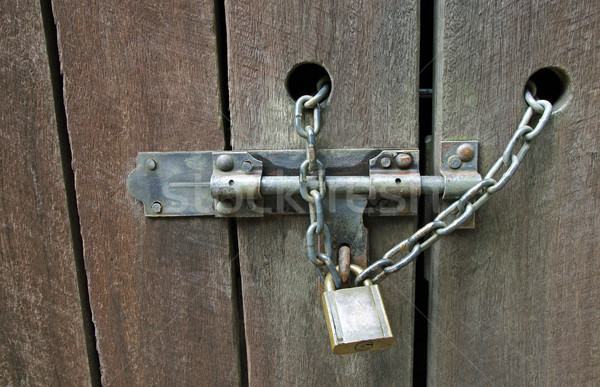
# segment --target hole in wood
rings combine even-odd
[[[534,84],[536,89],[534,95],[538,99],[544,99],[553,104],[553,113],[558,111],[564,107],[570,99],[570,87],[571,89],[570,79],[564,69],[557,67],[546,67],[538,70],[530,76],[529,80]]]
[[[318,88],[322,84],[318,81],[324,80],[331,85],[331,77],[325,68],[319,64],[312,62],[306,62],[295,65],[288,73],[285,82],[285,86],[289,96],[295,101],[303,95],[314,95],[318,92]],[[322,103],[327,103],[328,99],[331,94],[331,90],[330,92]]]

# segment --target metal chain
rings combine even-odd
[[[536,87],[532,84],[528,84],[525,93],[525,97],[528,107],[502,155],[494,164],[482,180],[468,191],[460,198],[443,211],[431,222],[422,227],[411,236],[390,249],[383,257],[368,267],[354,279],[356,287],[367,279],[372,279],[373,284],[379,283],[390,274],[399,270],[410,263],[422,252],[428,249],[442,237],[449,234],[457,229],[464,223],[495,193],[502,189],[515,173],[534,140],[544,128],[548,121],[552,112],[552,104],[545,100],[536,100],[531,93]],[[404,257],[396,262],[390,259],[402,250],[410,251]],[[529,125],[535,112],[540,115],[534,129]],[[498,180],[494,178],[504,165],[505,170]],[[515,147],[519,142],[523,143],[517,154],[515,151]],[[455,219],[448,224],[450,216],[455,214]],[[428,236],[424,243],[418,241]]]
[[[325,166],[316,158],[316,138],[321,128],[321,103],[329,92],[330,86],[328,82],[318,81],[319,90],[314,96],[306,95],[301,97],[296,101],[294,122],[297,133],[306,140],[306,160],[300,165],[299,172],[300,192],[303,199],[308,203],[311,223],[306,234],[306,244],[309,261],[314,265],[319,276],[323,282],[327,272],[331,273],[336,287],[340,287],[342,282],[338,271],[332,259],[332,244],[330,231],[324,220],[322,200],[326,194],[326,181]],[[308,191],[308,176],[316,171],[319,183],[319,190]],[[304,124],[304,111],[313,109],[313,126]],[[318,236],[323,236],[325,244],[325,253],[319,252],[315,242]]]

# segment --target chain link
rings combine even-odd
[[[515,173],[532,145],[532,141],[539,135],[547,123],[552,112],[552,104],[545,100],[536,100],[532,94],[535,89],[534,85],[528,84],[525,93],[525,100],[528,105],[522,119],[501,156],[494,164],[482,180],[444,210],[433,220],[418,230],[412,235],[392,248],[379,260],[373,263],[354,279],[356,287],[369,278],[374,284],[379,283],[390,274],[399,270],[410,263],[421,253],[429,248],[444,236],[453,232],[468,220],[493,194],[502,189]],[[394,264],[391,258],[400,252],[405,250],[410,252]],[[535,113],[540,115],[534,128],[529,125]],[[496,181],[495,177],[504,166],[505,170]],[[515,149],[518,143],[521,143],[521,148],[515,153]],[[418,240],[430,236],[422,244]],[[450,221],[451,216],[455,216],[454,220]]]
[[[336,288],[341,287],[342,281],[335,264],[332,259],[332,244],[330,230],[324,221],[323,206],[322,201],[326,193],[326,179],[325,166],[317,159],[316,154],[317,147],[316,138],[320,132],[321,124],[321,109],[320,105],[329,92],[330,84],[319,80],[318,85],[319,89],[315,96],[304,95],[296,101],[294,119],[296,131],[306,141],[306,160],[300,165],[299,172],[300,192],[303,199],[308,203],[311,223],[307,230],[306,237],[307,252],[309,261],[314,265],[319,276],[323,282],[326,274],[331,273]],[[308,176],[316,171],[319,183],[319,189],[310,191],[308,187]],[[304,124],[304,111],[313,109],[313,126]],[[315,242],[319,236],[324,237],[325,253],[319,252]]]

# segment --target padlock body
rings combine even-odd
[[[388,348],[393,345],[394,339],[383,303],[378,285],[370,285],[324,292],[322,296],[324,310],[328,328],[332,350],[336,354],[346,354]]]

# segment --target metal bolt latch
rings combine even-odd
[[[438,215],[406,239],[397,244],[363,271],[358,270],[353,284],[370,283],[376,284],[407,265],[443,237],[460,228],[472,228],[475,211],[512,178],[536,136],[543,130],[552,112],[552,104],[544,100],[536,100],[529,84],[525,92],[525,101],[529,105],[519,125],[502,154],[483,179],[477,169],[478,141],[441,141],[440,176],[421,176],[419,170],[419,149],[403,149],[318,150],[316,138],[320,130],[320,101],[329,90],[329,85],[324,84],[315,96],[303,96],[296,100],[294,118],[296,131],[306,142],[306,151],[279,151],[138,153],[138,167],[130,176],[127,184],[131,194],[143,202],[146,216],[193,216],[206,215],[240,217],[263,216],[267,214],[302,213],[310,212],[310,224],[306,233],[306,245],[309,261],[314,264],[321,279],[339,288],[348,273],[340,273],[334,262],[332,252],[344,243],[349,249],[340,249],[345,271],[351,258],[365,258],[366,265],[367,237],[361,215],[414,215],[418,206],[414,205],[421,194],[441,195],[442,205]],[[382,304],[377,299],[369,316],[378,318],[372,320],[373,336],[363,330],[363,319],[355,319],[355,304],[336,301],[334,294],[343,295],[347,289],[324,293],[325,310],[329,320],[333,348],[341,353],[374,349],[376,345],[386,346],[392,332],[383,326]],[[357,327],[355,336],[345,334],[339,322],[342,317]],[[313,126],[304,124],[304,114],[312,108]],[[316,245],[317,236],[323,238],[324,252]],[[404,256],[395,262],[391,259],[402,250]],[[352,288],[353,298],[358,298],[360,288]],[[341,206],[339,215],[330,206]],[[339,315],[340,306],[350,313]],[[504,165],[506,169],[501,176],[495,178]],[[360,216],[346,214],[352,211]]]
[[[298,177],[298,167],[306,157],[305,150],[229,152],[157,152],[139,153],[138,158],[140,166],[128,178],[128,187],[132,195],[144,203],[146,216],[187,216],[254,217],[272,214],[307,213],[307,205],[300,197],[300,183]],[[367,195],[369,199],[364,211],[368,216],[397,216],[416,215],[418,207],[418,198],[422,193],[442,195],[445,200],[459,196],[482,179],[477,172],[477,141],[442,141],[442,167],[440,176],[422,176],[419,172],[419,151],[415,149],[393,150],[364,149],[358,150],[318,150],[319,159],[327,166],[327,175],[324,183],[328,194],[341,195]],[[307,192],[319,188],[319,178],[310,173],[307,178]]]

